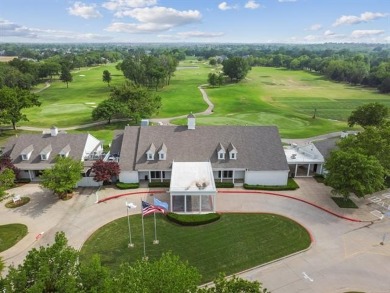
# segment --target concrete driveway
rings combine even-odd
[[[368,200],[357,200],[361,208],[357,210],[340,210],[329,197],[330,189],[310,178],[297,180],[301,187],[300,190],[282,193],[298,199],[307,200],[338,214],[352,218],[357,218],[367,222],[353,222],[342,219],[300,201],[278,196],[250,193],[240,193],[240,189],[233,193],[219,193],[217,197],[217,210],[221,212],[269,212],[284,215],[297,221],[309,230],[314,240],[311,248],[307,251],[264,266],[243,272],[241,276],[251,280],[260,280],[271,292],[342,292],[356,290],[368,292],[390,292],[390,265],[390,223],[388,218],[379,219],[370,213],[372,209]],[[7,264],[20,264],[30,248],[53,243],[55,231],[65,231],[71,245],[79,249],[87,238],[99,227],[117,218],[126,216],[125,200],[131,201],[139,207],[141,199],[151,199],[149,194],[135,194],[96,204],[96,189],[81,189],[79,194],[69,201],[60,201],[37,184],[29,184],[14,189],[12,193],[31,196],[31,203],[16,209],[5,209],[3,202],[0,206],[0,224],[13,223],[25,223],[29,228],[29,234],[12,248],[0,254]],[[98,197],[103,198],[124,192],[110,188],[99,190]],[[168,199],[167,194],[156,196],[164,200]],[[130,213],[141,213],[138,207]],[[37,240],[37,236],[41,231],[45,233]],[[379,244],[384,240],[384,245]]]

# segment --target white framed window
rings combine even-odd
[[[47,160],[47,155],[45,154],[41,154],[41,160]]]
[[[21,159],[25,161],[28,160],[28,155],[27,154],[23,154],[20,156],[23,158]]]
[[[235,152],[230,152],[230,159],[236,160],[237,157]]]
[[[218,155],[218,159],[222,160],[225,159],[225,153],[221,152],[219,152]]]
[[[165,160],[165,153],[161,152],[159,154],[159,160]]]
[[[147,160],[154,160],[154,155],[151,153],[147,153]]]

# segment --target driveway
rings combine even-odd
[[[309,230],[314,240],[311,248],[307,251],[264,266],[244,272],[240,275],[251,280],[260,280],[271,292],[342,292],[354,290],[369,292],[389,292],[390,284],[389,276],[390,272],[390,226],[388,218],[378,219],[370,213],[372,209],[368,200],[359,200],[360,209],[344,211],[339,209],[329,198],[329,188],[309,178],[296,179],[301,186],[300,190],[282,193],[295,198],[310,201],[332,212],[352,218],[358,218],[367,222],[353,222],[339,218],[315,207],[300,201],[279,196],[253,193],[240,193],[240,189],[235,189],[236,193],[219,193],[217,197],[217,210],[221,212],[269,212],[284,215],[297,221]],[[15,194],[28,195],[32,198],[30,203],[17,209],[5,209],[4,204],[0,204],[0,224],[13,223],[25,223],[29,228],[29,234],[16,245],[1,254],[7,264],[20,264],[30,248],[53,242],[55,232],[64,230],[69,240],[69,244],[79,249],[87,238],[99,227],[117,218],[126,216],[125,200],[131,201],[139,206],[141,199],[150,199],[150,194],[134,194],[97,204],[96,189],[84,188],[73,199],[66,201],[59,201],[49,192],[40,188],[38,184],[28,184],[13,190]],[[98,198],[102,198],[123,193],[123,191],[112,188],[106,188],[98,191]],[[159,199],[167,200],[167,194],[156,195]],[[131,214],[140,213],[140,209],[131,210]],[[42,237],[35,239],[43,231]],[[384,240],[384,245],[379,244]]]

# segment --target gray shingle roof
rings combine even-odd
[[[331,151],[337,149],[337,143],[340,139],[340,137],[335,137],[337,138],[331,138],[318,141],[314,141],[313,143],[325,159],[327,159],[329,156]]]
[[[273,126],[199,126],[192,130],[188,130],[186,126],[143,127],[135,126],[126,126],[124,131],[120,154],[120,164],[121,170],[170,170],[173,161],[182,162],[201,162],[210,161],[214,168],[241,168],[251,170],[288,170],[288,166],[283,149],[277,127]],[[159,160],[157,155],[154,160],[148,161],[146,158],[146,153],[152,144],[159,146],[165,143],[167,149],[166,160]],[[218,160],[217,154],[217,150],[220,143],[226,150],[230,144],[236,146],[237,154],[237,160],[230,160],[228,155],[224,160]]]
[[[12,141],[13,145],[10,155],[13,162],[18,168],[23,169],[38,170],[50,167],[51,164],[54,164],[55,159],[58,154],[65,149],[70,149],[69,156],[70,157],[76,160],[81,160],[88,136],[88,134],[76,134],[60,133],[56,136],[52,136],[49,134],[23,134]],[[22,152],[31,146],[32,146],[32,152],[29,160],[22,160],[21,157]],[[45,152],[48,148],[51,148],[50,154],[48,160],[42,161],[40,154]]]

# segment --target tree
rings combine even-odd
[[[55,241],[53,245],[45,247],[42,246],[38,249],[33,248],[27,255],[23,263],[16,268],[11,265],[7,277],[2,280],[3,288],[0,287],[2,292],[78,292],[79,281],[78,270],[78,251],[68,246],[67,240],[63,232],[57,232],[55,236]]]
[[[107,82],[108,86],[110,86],[110,83],[112,79],[111,74],[108,70],[104,70],[103,72],[103,76],[102,78],[103,82]]]
[[[155,261],[141,260],[132,265],[126,263],[122,264],[113,285],[113,292],[148,292],[171,293],[196,292],[197,286],[201,280],[201,276],[196,268],[192,267],[186,262],[181,261],[178,256],[176,256],[169,252],[163,254],[160,259]]]
[[[263,288],[261,283],[256,281],[250,282],[252,281],[245,280],[234,275],[234,276],[230,278],[226,278],[225,274],[220,274],[214,281],[214,286],[209,288],[208,287],[204,288],[198,289],[197,293],[225,293],[234,292],[241,293],[239,292],[252,293],[267,293],[268,291],[267,289]]]
[[[30,91],[18,88],[10,88],[6,86],[0,89],[0,122],[7,123],[11,122],[14,130],[16,130],[16,123],[20,121],[28,121],[26,114],[22,114],[22,109],[29,108],[35,106],[40,106],[41,104],[38,99],[38,96],[30,92]]]
[[[95,175],[94,180],[98,182],[111,182],[112,178],[112,177],[116,177],[119,176],[120,172],[119,164],[116,162],[106,162],[102,160],[95,161],[92,167],[92,171]]]
[[[217,62],[215,58],[211,58],[209,61],[209,65],[214,66],[218,65],[217,64]]]
[[[332,187],[332,194],[341,195],[345,198],[349,197],[351,192],[352,193],[359,197],[363,197],[368,194],[371,194],[384,188],[385,173],[383,168],[375,157],[362,154],[351,149],[347,151],[341,150],[333,151],[325,163],[325,167],[328,172],[326,175],[325,180],[326,184]]]
[[[92,119],[96,121],[97,120],[108,120],[108,124],[112,123],[111,122],[111,119],[115,117],[119,117],[124,114],[123,113],[123,109],[125,105],[112,99],[108,99],[99,103],[97,107],[93,109],[92,114]]]
[[[122,113],[126,116],[133,119],[137,122],[140,117],[148,117],[156,113],[161,106],[161,98],[148,91],[145,87],[136,85],[128,81],[126,81],[122,86],[118,87],[113,87],[111,94],[111,99],[116,102],[118,102],[124,106]]]
[[[13,170],[14,174],[15,174],[15,178],[19,178],[18,177],[20,170],[13,164],[11,159],[9,155],[5,155],[0,156],[0,172],[5,169],[7,168]]]
[[[14,182],[16,178],[15,174],[12,169],[8,168],[6,168],[0,171],[0,188],[8,189],[14,186]]]
[[[66,83],[67,84],[67,88],[68,88],[68,84],[73,81],[73,77],[72,76],[69,68],[65,66],[63,66],[61,72],[60,76],[60,80]]]
[[[61,198],[64,198],[67,194],[73,190],[77,183],[81,178],[81,173],[83,169],[82,163],[74,160],[68,157],[57,157],[54,166],[50,169],[44,170],[42,176],[41,175],[42,180],[41,184],[42,186],[51,190]]]
[[[208,82],[210,86],[216,86],[218,83],[218,78],[217,74],[213,73],[209,73],[208,76]]]
[[[223,70],[224,74],[228,76],[232,81],[234,80],[239,81],[245,78],[245,77],[251,68],[245,59],[241,57],[233,57],[223,61],[222,66],[223,64]]]
[[[351,127],[357,124],[363,127],[372,126],[379,126],[384,123],[389,114],[389,109],[385,105],[375,102],[360,106],[352,112],[348,119],[348,125]]]

